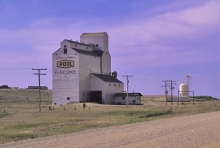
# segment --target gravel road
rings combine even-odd
[[[52,136],[44,138],[40,138],[8,143],[0,145],[0,147],[7,148],[116,148],[114,147],[121,148],[173,148],[220,148],[220,112],[213,112],[211,113],[206,113],[195,115],[165,119],[158,120],[146,122],[115,127],[103,128],[70,134],[56,136]]]

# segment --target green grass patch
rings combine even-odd
[[[54,110],[50,111],[48,107],[51,103],[51,91],[42,91],[42,104],[41,113],[39,113],[38,103],[36,99],[38,96],[38,90],[0,90],[0,143],[4,143],[8,142],[47,136],[60,134],[64,134],[82,131],[90,129],[107,127],[110,126],[116,126],[159,119],[168,118],[179,116],[196,114],[214,111],[219,111],[220,107],[220,103],[218,100],[206,101],[195,101],[195,105],[190,102],[185,103],[182,105],[178,105],[177,103],[165,105],[165,100],[162,96],[156,97],[143,97],[142,100],[143,105],[133,106],[129,106],[127,111],[127,105],[104,105],[93,103],[87,103],[87,107],[84,111],[81,103],[71,104],[66,106],[54,107]],[[28,96],[29,101],[26,100]]]

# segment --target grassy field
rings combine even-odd
[[[54,107],[52,111],[48,110],[51,103],[51,90],[42,90],[42,109],[40,114],[38,104],[38,90],[26,90],[28,89],[16,90],[2,89],[0,92],[0,143],[20,140],[24,139],[48,136],[53,135],[69,133],[81,131],[89,129],[106,127],[109,126],[116,126],[120,125],[166,118],[181,116],[214,111],[219,111],[220,107],[220,101],[216,100],[202,101],[196,100],[194,106],[191,101],[180,105],[176,103],[171,104],[169,101],[166,106],[164,96],[146,96],[142,97],[142,101],[143,105],[129,106],[128,112],[126,109],[126,105],[104,105],[92,103],[86,103],[86,107],[84,111],[81,103],[70,104],[66,106]]]

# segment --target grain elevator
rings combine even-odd
[[[109,50],[108,38],[108,34],[105,32],[99,32],[97,33],[82,33],[80,37],[80,42],[64,39],[60,44],[60,48],[52,54],[52,70],[53,72],[52,77],[53,81],[52,88],[53,86],[52,95],[52,105],[65,105],[70,103],[79,102],[96,102],[106,104],[113,104],[113,98],[116,93],[123,93],[124,85],[121,81],[117,79],[117,72],[111,72],[111,58]]]

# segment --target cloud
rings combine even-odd
[[[166,12],[152,17],[141,17],[133,18],[120,26],[116,28],[110,28],[110,35],[113,48],[111,48],[114,54],[113,60],[114,58],[113,64],[117,64],[117,66],[129,69],[130,64],[126,64],[127,62],[135,64],[135,68],[143,68],[149,66],[163,66],[178,65],[212,63],[220,62],[218,55],[219,52],[218,47],[220,46],[216,41],[214,47],[212,44],[208,45],[209,42],[213,42],[213,35],[216,32],[220,32],[220,2],[215,0],[199,3],[190,7],[178,10]],[[138,44],[142,46],[135,47],[131,45]]]
[[[182,39],[180,38],[194,39],[201,35],[208,34],[210,30],[215,31],[220,28],[220,2],[215,0],[211,1],[207,1],[204,3],[196,4],[198,5],[174,11],[162,12],[164,13],[160,14],[150,17],[140,16],[136,18],[132,18],[124,24],[116,29],[111,31],[124,35],[123,38],[126,39],[131,37],[136,39],[136,40],[149,42],[154,41],[162,40],[166,40],[170,38],[177,38]],[[132,41],[135,42],[137,41]]]
[[[219,28],[220,20],[220,2],[215,0],[210,0],[212,1],[208,1],[201,5],[189,8],[175,12],[168,12],[164,14],[158,16],[152,19],[149,24],[154,27],[155,27],[154,31],[158,29],[161,30],[169,30],[169,34],[168,32],[161,32],[161,35],[164,36],[170,37],[171,35],[175,37],[181,37],[184,35],[190,35],[199,34],[208,30]],[[151,25],[154,24],[155,26]],[[160,27],[161,29],[158,28]],[[216,28],[211,28],[214,27]]]
[[[216,0],[212,0],[205,3],[201,6],[193,7],[195,8],[190,8],[176,14],[176,15],[170,17],[174,17],[175,19],[176,20],[196,27],[203,27],[203,30],[205,26],[206,27],[218,26],[220,22],[219,17],[220,19],[220,2]]]
[[[142,16],[128,20],[125,22],[109,26],[97,18],[85,19],[81,19],[77,22],[68,18],[42,18],[34,21],[29,24],[29,27],[15,30],[0,29],[0,34],[4,34],[4,36],[0,36],[0,40],[1,44],[6,44],[10,42],[15,45],[20,45],[27,46],[29,48],[27,53],[23,52],[23,55],[19,54],[20,58],[14,57],[14,61],[19,61],[28,60],[37,61],[37,58],[43,57],[42,64],[47,61],[52,62],[48,58],[53,52],[59,48],[60,42],[64,39],[68,39],[79,40],[79,37],[82,32],[107,31],[109,35],[110,48],[110,52],[115,60],[122,63],[117,65],[124,65],[128,59],[140,67],[153,65],[157,66],[162,65],[195,63],[203,61],[213,61],[218,60],[216,55],[208,57],[205,55],[201,55],[201,50],[191,50],[192,48],[181,44],[175,45],[173,43],[183,40],[192,40],[196,41],[204,35],[211,34],[209,30],[214,31],[219,30],[220,14],[219,16],[220,8],[220,2],[216,1],[207,1],[207,2],[191,7],[173,11],[171,11],[151,16],[151,18]],[[15,50],[14,53],[19,53],[19,50]],[[91,26],[88,28],[87,24]],[[196,58],[195,55],[199,55]]]
[[[47,41],[46,44],[51,45],[55,45],[59,44],[60,41]]]
[[[141,46],[136,42],[125,42],[124,45],[127,46]]]
[[[192,77],[196,78],[194,77],[200,77],[202,75],[200,74],[194,74],[190,77],[194,78]]]

